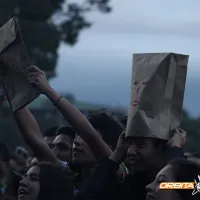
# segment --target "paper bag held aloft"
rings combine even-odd
[[[31,64],[21,36],[17,22],[14,17],[12,19],[5,24],[5,25],[0,28],[0,81],[2,84],[6,93],[9,102],[14,112],[15,111],[25,106],[35,99],[41,93],[31,86],[28,82],[28,75],[26,71]]]
[[[147,137],[164,139],[168,140],[170,137],[170,131],[180,126],[181,117],[185,86],[188,62],[189,56],[185,55],[178,54],[172,53],[151,53],[147,54],[137,54],[133,55],[132,79],[131,88],[131,104],[129,110],[128,116],[127,129],[126,133],[127,137]]]

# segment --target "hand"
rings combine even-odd
[[[46,77],[45,73],[37,67],[36,66],[32,66],[28,68],[28,80],[30,84],[31,84],[39,90],[40,90],[41,93],[45,94],[50,88],[50,86]]]
[[[185,145],[186,141],[186,133],[183,129],[177,128],[179,129],[175,129],[175,132],[171,139],[169,140],[168,145],[168,146],[172,147],[176,146],[177,147],[183,147]]]
[[[124,151],[128,151],[127,150],[129,146],[129,140],[126,138],[125,133],[124,131],[123,134],[122,132],[118,139],[117,145],[116,146],[116,150]]]
[[[119,137],[116,148],[115,149],[113,153],[111,154],[110,159],[119,164],[122,162],[126,155],[129,145],[128,140],[125,136],[125,132],[123,132]]]

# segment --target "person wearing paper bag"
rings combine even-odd
[[[80,199],[86,199],[90,197],[94,199],[105,198],[109,199],[134,199],[141,200],[146,198],[145,186],[153,181],[158,171],[170,160],[179,157],[185,158],[181,148],[185,141],[184,137],[178,128],[180,121],[180,113],[182,106],[185,83],[187,65],[188,57],[177,54],[165,53],[160,54],[138,54],[134,55],[133,64],[131,106],[129,112],[126,134],[122,135],[119,140],[119,145],[115,150],[107,161],[102,162],[82,189],[79,194]],[[114,171],[118,168],[118,166],[123,160],[127,150],[124,146],[128,147],[128,158],[133,169],[133,174],[125,179],[124,183],[120,185],[115,183],[114,178],[112,183],[109,183]],[[170,138],[171,133],[175,133],[176,133],[169,142],[167,147],[167,142]],[[108,194],[106,191],[111,191],[109,198],[107,198]],[[101,196],[104,192],[107,196]],[[129,140],[129,145],[125,144]],[[129,139],[124,138],[126,135]]]
[[[169,161],[173,159],[180,158],[184,158],[184,155],[181,149],[185,142],[185,138],[181,132],[177,129],[174,135],[168,143],[168,147],[164,154],[164,149],[162,149],[163,142],[149,138],[143,138],[143,144],[139,143],[139,146],[134,148],[140,155],[143,162],[149,161],[149,156],[151,156],[150,159],[153,159],[154,165],[150,166],[144,163],[140,162],[137,163],[137,167],[133,166],[134,170],[131,174],[127,176],[123,182],[118,183],[114,177],[114,173],[118,168],[120,163],[124,160],[127,150],[136,156],[133,150],[133,143],[130,147],[130,140],[125,138],[125,132],[120,135],[118,142],[117,147],[111,155],[109,159],[103,160],[101,161],[79,192],[77,198],[80,200],[87,200],[91,199],[95,200],[106,199],[114,199],[116,200],[127,199],[146,200],[146,191],[145,187],[153,181],[158,171]]]

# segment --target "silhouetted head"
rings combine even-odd
[[[50,146],[51,149],[52,145],[52,144],[56,136],[56,131],[57,133],[58,126],[54,126],[54,127],[49,128],[45,130],[43,134],[45,142]]]
[[[118,139],[119,135],[122,133],[123,129],[119,122],[116,121],[116,120],[109,116],[105,113],[98,113],[100,114],[91,115],[87,118],[91,124],[101,136],[104,141],[114,150],[116,146]],[[79,164],[90,163],[95,163],[96,159],[93,154],[86,142],[79,136],[77,136],[74,141],[73,146],[73,150],[72,159],[73,163]]]
[[[99,113],[101,114],[91,115],[88,119],[91,124],[99,133],[102,137],[105,142],[114,150],[116,146],[118,139],[119,135],[123,132],[123,128],[120,123],[110,116],[105,113]]]

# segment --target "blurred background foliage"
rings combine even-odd
[[[75,0],[71,1],[67,0],[0,0],[0,27],[4,24],[13,16],[17,17],[20,27],[31,61],[45,71],[49,77],[55,76],[55,70],[58,58],[58,49],[61,42],[71,46],[75,45],[78,40],[80,33],[85,29],[91,27],[91,22],[87,20],[87,15],[91,12],[95,12],[108,13],[111,11],[111,7],[109,5],[109,0],[85,0],[79,1]]]

